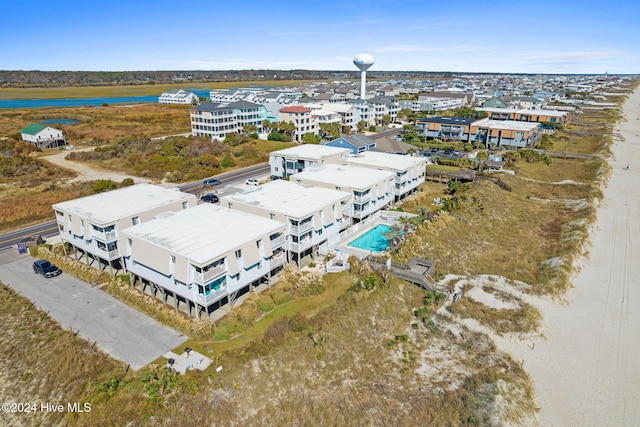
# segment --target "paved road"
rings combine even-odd
[[[32,268],[33,258],[27,255],[18,255],[15,251],[0,253],[0,280],[30,300],[35,301],[35,305],[60,322],[62,327],[79,331],[79,335],[91,342],[97,341],[97,345],[108,354],[131,365],[132,369],[139,369],[183,343],[188,338],[174,330],[163,326],[151,318],[124,304],[110,295],[88,284],[65,273],[51,279],[46,279],[42,276],[34,274]]]

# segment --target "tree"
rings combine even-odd
[[[388,114],[384,114],[386,115],[383,115],[381,120],[383,125],[387,124],[391,122],[391,116]]]
[[[243,126],[243,132],[246,134],[253,133],[257,133],[258,129],[259,128],[255,125],[251,124],[248,124]]]
[[[367,122],[364,120],[360,120],[357,124],[357,128],[358,132],[362,132],[366,129],[367,125]]]
[[[262,121],[262,127],[264,132],[270,132],[272,124],[270,120],[266,119]]]
[[[333,122],[335,123],[321,123],[320,126],[321,131],[323,136],[328,137],[328,139],[335,139],[339,138],[341,130],[341,125],[338,123]]]
[[[321,140],[320,136],[310,132],[304,134],[302,138],[302,142],[306,144],[319,144]]]

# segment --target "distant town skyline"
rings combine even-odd
[[[524,73],[640,74],[640,28],[637,24],[640,8],[638,2],[614,0],[598,4],[573,0],[563,2],[544,0],[528,3],[497,0],[490,3],[463,1],[456,2],[392,1],[328,1],[307,3],[287,0],[276,2],[226,2],[112,1],[108,3],[81,2],[74,0],[51,2],[27,0],[23,2],[2,1],[5,18],[0,36],[0,70],[85,71],[295,69],[357,71],[352,61],[356,54],[367,52],[377,59],[371,71],[428,71]]]

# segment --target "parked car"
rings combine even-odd
[[[33,269],[35,274],[41,274],[47,278],[54,277],[62,273],[62,272],[58,267],[46,260],[36,260],[33,265]]]
[[[203,202],[212,203],[218,203],[219,201],[219,199],[217,195],[215,194],[208,194],[201,196],[200,200]]]
[[[432,153],[436,153],[440,150],[437,148],[431,148],[430,152]]]
[[[259,181],[256,179],[247,179],[245,182],[246,185],[258,186],[259,185]]]
[[[214,186],[222,184],[220,183],[222,182],[218,179],[212,178],[208,178],[203,181],[203,186]]]
[[[458,156],[462,155],[461,154],[461,152],[457,150],[453,152],[453,155]]]
[[[450,155],[454,153],[452,152],[455,151],[451,148],[447,148],[444,150],[444,154]]]

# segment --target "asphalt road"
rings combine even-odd
[[[54,319],[58,320],[63,328],[70,328],[84,338],[91,342],[96,341],[98,347],[115,358],[129,364],[135,370],[142,368],[167,352],[174,349],[184,342],[187,338],[174,330],[163,326],[151,318],[126,305],[103,291],[65,273],[50,279],[34,274],[32,267],[34,259],[28,255],[20,255],[13,251],[0,253],[0,281],[34,302],[37,307],[46,312]]]

